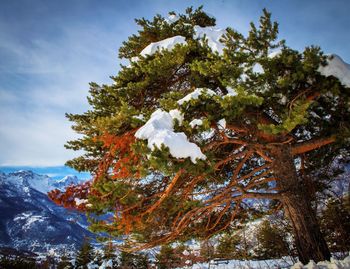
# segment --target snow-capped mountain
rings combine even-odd
[[[83,180],[78,179],[78,177],[74,175],[68,175],[60,179],[55,180],[46,175],[40,175],[35,173],[31,171],[24,170],[20,170],[13,173],[6,174],[0,171],[0,185],[3,180],[8,183],[18,186],[19,188],[24,187],[29,187],[45,194],[50,191],[54,189],[58,189],[62,190],[66,187],[72,184],[77,184],[83,182]]]
[[[39,175],[35,174],[31,171],[25,171],[21,170],[16,172],[7,174],[7,175],[3,173],[0,174],[0,184],[10,184],[24,190],[26,192],[28,188],[31,188],[43,193],[47,193],[50,189],[49,184],[49,177],[45,175]]]
[[[47,196],[47,191],[56,188],[61,189],[70,184],[79,182],[78,178],[73,176],[69,176],[57,181],[52,180],[50,177],[36,174],[30,171],[18,171],[18,172],[6,174],[0,172],[0,246],[33,251],[46,251],[53,248],[64,248],[73,249],[79,246],[85,237],[90,237],[93,235],[85,228],[87,224],[85,217],[77,212],[65,209],[54,204]]]
[[[77,184],[82,182],[84,180],[80,180],[77,176],[73,175],[67,175],[61,179],[49,182],[49,189],[58,189],[62,190],[66,187],[70,185],[72,185]]]

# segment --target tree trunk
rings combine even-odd
[[[325,240],[320,230],[319,224],[317,220],[315,211],[312,208],[307,189],[301,180],[299,180],[297,175],[293,157],[289,146],[283,145],[283,146],[274,148],[272,154],[275,160],[273,170],[275,174],[279,179],[277,186],[281,191],[281,200],[286,214],[290,221],[293,228],[294,236],[299,259],[302,263],[307,264],[309,260],[313,260],[316,262],[324,260],[330,260],[331,255]]]

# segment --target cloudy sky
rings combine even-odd
[[[286,39],[288,45],[299,50],[310,44],[320,45],[326,53],[338,53],[346,62],[350,62],[350,17],[348,13],[350,9],[350,1],[346,0],[223,0],[200,1],[184,0],[116,0],[112,1],[86,0],[0,0],[0,166],[18,165],[37,166],[50,166],[63,165],[66,160],[74,156],[73,152],[63,149],[64,142],[76,136],[70,129],[70,124],[64,117],[65,112],[80,113],[88,109],[86,98],[89,82],[110,83],[109,76],[114,75],[118,72],[120,61],[117,56],[117,51],[123,40],[138,30],[133,19],[142,17],[151,18],[157,13],[165,15],[170,11],[182,12],[186,7],[204,5],[205,11],[216,16],[218,27],[232,26],[246,34],[250,21],[257,21],[262,9],[266,6],[280,25],[280,37]]]

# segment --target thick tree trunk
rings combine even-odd
[[[275,148],[272,153],[275,159],[273,169],[275,174],[279,179],[278,186],[281,190],[281,200],[286,214],[290,220],[293,228],[296,246],[300,261],[305,264],[312,260],[316,262],[323,260],[329,260],[331,256],[325,240],[322,234],[314,211],[312,208],[307,189],[301,180],[298,179],[293,158],[290,147],[285,145],[280,147]]]

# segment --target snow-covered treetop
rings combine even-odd
[[[320,66],[318,70],[321,74],[327,77],[332,76],[336,77],[345,87],[350,87],[350,65],[344,62],[342,58],[335,54],[330,54],[328,57],[326,66]],[[222,57],[225,45],[221,40],[227,32],[226,30],[217,28],[211,26],[203,27],[196,25],[193,27],[194,33],[193,38],[197,40],[205,40],[212,52],[217,52]],[[141,56],[153,55],[157,51],[166,50],[171,51],[178,44],[183,45],[187,45],[186,38],[183,36],[176,35],[157,42],[153,42],[146,46],[140,53]],[[165,21],[171,24],[179,20],[179,17],[175,14],[171,14]],[[271,59],[281,55],[282,51],[279,49],[271,52],[267,55]],[[258,62],[253,66],[253,71],[257,73],[262,73],[264,72],[262,67]],[[139,57],[132,57],[131,61],[137,61]]]

